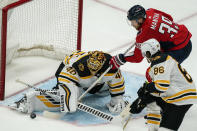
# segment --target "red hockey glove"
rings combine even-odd
[[[112,64],[112,69],[117,69],[122,65],[126,63],[125,58],[124,60],[124,55],[123,54],[119,54],[117,55],[112,57],[110,61],[111,66]]]

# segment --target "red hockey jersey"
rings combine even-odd
[[[143,59],[140,48],[140,44],[148,40],[149,39],[153,38],[160,42],[161,48],[161,49],[163,52],[168,51],[178,50],[186,46],[190,39],[192,35],[191,34],[185,26],[186,25],[178,25],[177,23],[173,22],[173,18],[170,15],[155,9],[149,8],[151,9],[146,10],[146,18],[139,31],[136,38],[136,46],[134,52],[135,53],[131,56],[125,57],[125,60],[130,62],[134,62],[138,63],[142,61]]]

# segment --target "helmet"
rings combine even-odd
[[[89,59],[87,61],[87,65],[91,73],[94,74],[100,70],[104,64],[106,60],[106,58],[103,52],[101,51],[91,51],[93,52],[88,52],[89,54]]]
[[[139,18],[145,18],[146,17],[146,13],[145,9],[141,6],[140,5],[136,5],[132,7],[131,7],[128,12],[127,14],[127,18],[130,20],[135,20]]]
[[[155,54],[160,51],[160,43],[155,39],[150,39],[141,44],[141,50],[143,57],[145,57],[148,51],[150,53],[150,57],[154,55]]]

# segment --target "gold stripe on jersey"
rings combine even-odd
[[[170,84],[170,81],[166,80],[156,80],[155,82],[154,80],[155,86],[156,88],[161,91],[166,91],[168,88]]]
[[[87,53],[86,55],[83,55],[77,59],[77,61],[90,54]]]
[[[168,103],[171,103],[178,102],[190,99],[197,99],[197,96],[196,89],[189,89],[182,91],[175,94],[171,96],[167,97],[163,97],[162,99]]]
[[[77,81],[78,81],[78,78],[74,76],[64,72],[61,72],[60,75],[65,76],[66,76]]]
[[[120,82],[112,84],[110,83],[108,83],[110,87],[115,88],[113,87],[119,86],[124,84],[124,78],[122,78],[122,80]]]
[[[157,83],[155,83],[155,87],[159,90],[162,91],[166,91],[168,88],[167,87],[163,87],[161,86]]]
[[[69,56],[66,56],[64,60],[64,64],[68,64],[68,60]]]
[[[191,99],[197,99],[197,96],[187,96],[174,100],[169,100],[165,102],[170,103],[178,102]]]
[[[181,95],[186,93],[195,92],[196,94],[196,89],[186,89],[188,90],[184,90],[173,95],[168,97],[163,97],[164,100],[170,99]]]
[[[151,120],[147,120],[147,123],[151,124],[160,125],[160,122],[158,121]]]
[[[82,53],[86,53],[82,51],[78,51],[73,53],[69,56],[66,56],[65,60],[65,64],[69,64],[70,63],[70,59],[74,56],[84,54]]]
[[[166,61],[172,58],[169,54],[166,59]]]
[[[58,77],[58,81],[61,82],[71,83],[71,81],[69,81],[69,80],[64,78]]]
[[[160,118],[159,119],[161,118],[161,115],[157,114],[151,114],[151,113],[146,116],[148,117]]]
[[[166,80],[155,80],[157,81],[153,81],[159,83],[170,84],[170,81]]]
[[[67,58],[67,64],[71,63],[70,62],[70,59],[74,56],[73,54]]]
[[[123,92],[125,88],[125,86],[121,86],[123,87],[112,89],[114,88],[110,88],[110,92],[114,92],[112,93],[117,92]]]
[[[83,79],[88,79],[92,77],[92,75],[88,76],[82,77],[79,78]]]
[[[116,73],[108,73],[103,76],[112,76]]]

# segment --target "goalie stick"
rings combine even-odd
[[[126,121],[127,118],[130,117],[130,112],[129,114],[130,106],[131,104],[128,102],[126,102],[127,106],[124,109],[120,114],[121,115],[114,116],[110,114],[108,114],[99,110],[84,104],[80,102],[78,102],[78,105],[77,109],[78,109],[85,112],[95,116],[99,118],[103,119],[109,122],[116,123],[122,123],[123,127],[124,127],[127,122]],[[47,90],[39,89],[22,81],[18,79],[17,78],[16,82],[20,83],[29,87],[30,88],[40,91],[43,93],[48,94],[58,94],[57,90]],[[46,111],[43,111],[43,116],[51,118],[58,119],[62,117],[62,116],[66,114],[64,113],[58,113]]]

